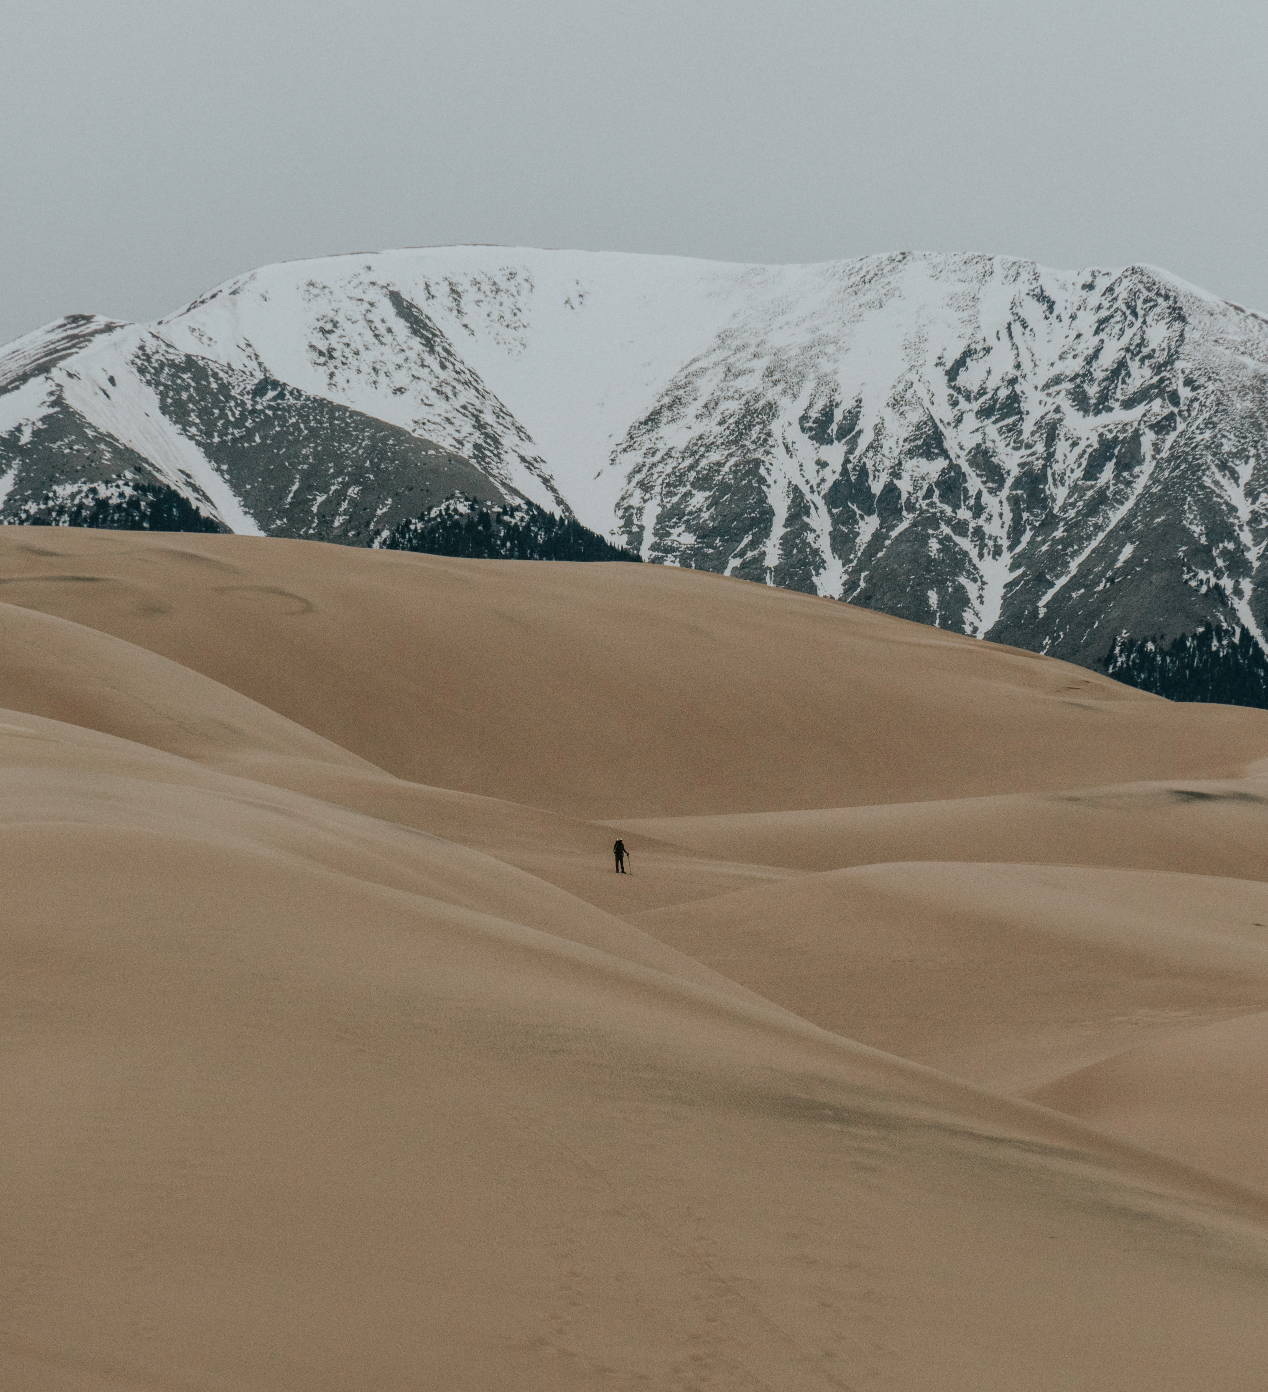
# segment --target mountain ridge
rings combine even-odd
[[[146,327],[74,315],[0,351],[0,521],[35,520],[55,488],[101,486],[125,476],[170,488],[228,529],[362,544],[459,494],[493,505],[523,501],[569,517],[649,559],[762,580],[1101,667],[1123,643],[1172,640],[1204,628],[1264,644],[1268,605],[1256,588],[1268,526],[1268,319],[1150,266],[1063,273],[1015,258],[910,252],[788,267],[516,248],[449,247],[283,262],[238,276]]]

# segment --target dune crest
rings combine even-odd
[[[768,812],[1045,791],[1149,780],[1237,778],[1252,760],[1268,758],[1268,713],[1234,708],[1177,706],[1068,664],[809,596],[667,567],[483,562],[256,538],[0,528],[0,599],[100,629],[190,667],[409,781],[522,802],[589,818]]]
[[[153,1387],[254,1392],[667,1389],[1179,1389],[1255,1386],[1268,1360],[1268,1196],[1259,1077],[1268,1021],[1268,869],[1261,852],[1268,713],[1169,706],[1068,666],[807,598],[656,567],[455,562],[246,538],[0,531],[0,775],[6,906],[0,917],[0,1154],[7,1236],[0,1262],[0,1383],[32,1392]],[[630,875],[612,873],[615,836],[631,849]]]

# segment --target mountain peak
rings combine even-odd
[[[0,520],[38,520],[52,490],[132,478],[172,489],[218,526],[362,544],[458,491],[496,506],[519,499],[567,516],[654,561],[709,569],[869,605],[887,612],[1096,664],[1130,640],[1212,631],[1268,631],[1256,583],[1265,536],[1268,321],[1149,265],[1058,271],[1015,257],[906,251],[807,265],[769,266],[616,253],[461,245],[281,262],[232,279],[148,327],[74,315],[11,345],[1,360],[0,461],[8,487]]]

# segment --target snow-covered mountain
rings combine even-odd
[[[156,508],[213,527],[365,544],[457,492],[494,503],[519,498],[560,511],[656,560],[762,579],[1092,664],[1127,639],[1214,629],[1268,633],[1268,595],[1258,585],[1268,520],[1268,321],[1148,267],[1064,273],[1001,257],[904,254],[806,266],[752,266],[626,255],[462,247],[337,257],[268,267],[232,281],[153,325],[137,326],[77,315],[16,341],[0,354],[0,521],[66,521],[116,506],[141,526]]]

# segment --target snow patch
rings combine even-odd
[[[164,416],[158,397],[133,368],[130,357],[142,344],[147,331],[135,328],[113,337],[98,349],[90,348],[75,359],[76,370],[53,369],[67,404],[105,432],[148,460],[160,476],[183,496],[191,497],[190,480],[207,497],[220,519],[234,532],[258,536],[264,533],[200,449]],[[108,378],[114,377],[116,385],[111,389]]]

